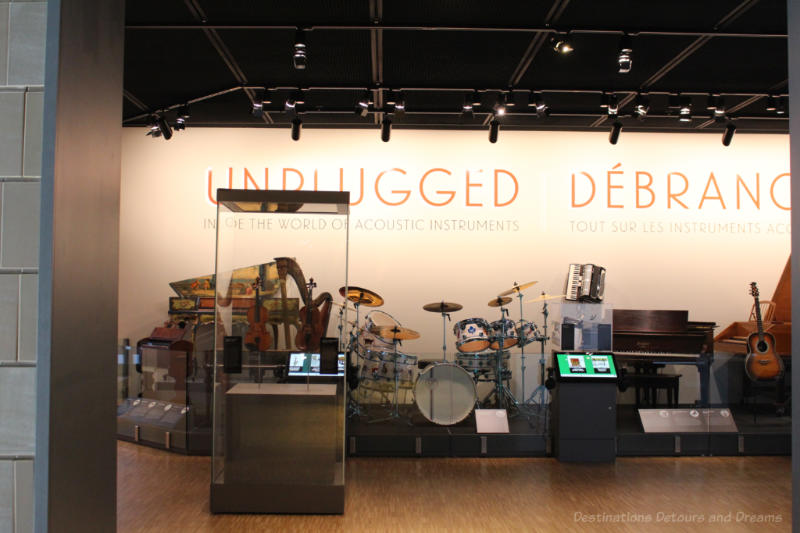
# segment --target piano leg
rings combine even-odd
[[[697,365],[700,381],[700,407],[708,407],[710,398],[710,369],[713,358],[713,354],[701,354],[698,360]]]

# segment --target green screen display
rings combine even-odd
[[[556,353],[558,367],[561,377],[596,378],[606,378],[615,379],[617,374],[612,355],[610,354],[586,353]]]

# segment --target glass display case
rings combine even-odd
[[[213,439],[211,493],[211,512],[282,513],[342,513],[344,509],[344,461],[345,375],[337,328],[330,320],[333,294],[347,293],[349,192],[232,190],[220,189],[217,193],[213,400]],[[260,265],[251,276],[242,276],[242,266]]]

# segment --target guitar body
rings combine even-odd
[[[780,357],[776,354],[775,347],[776,342],[774,336],[769,333],[761,333],[761,340],[758,333],[752,333],[747,340],[748,353],[745,360],[745,370],[749,378],[754,381],[769,381],[778,379],[783,375],[784,369],[783,363]]]
[[[775,349],[776,343],[774,336],[770,333],[764,332],[763,324],[760,310],[759,293],[756,283],[751,282],[751,294],[754,298],[754,305],[757,327],[757,332],[749,335],[747,341],[748,353],[745,360],[745,370],[748,377],[754,381],[774,381],[783,376],[784,370],[783,362],[777,354]]]

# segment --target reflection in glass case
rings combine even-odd
[[[200,350],[193,339],[204,345],[202,326],[184,324],[180,326],[155,328],[149,336],[140,340],[132,354],[130,344],[124,344],[118,356],[118,392],[117,427],[118,437],[148,445],[191,454],[209,454],[211,445],[211,392],[210,365],[205,362],[210,350],[210,342],[205,350]]]
[[[318,513],[342,513],[344,509],[344,442],[345,376],[338,371],[338,333],[329,320],[333,294],[347,287],[349,192],[231,190],[219,189],[217,195],[214,348],[211,512]],[[245,265],[260,265],[249,277],[239,275]]]

